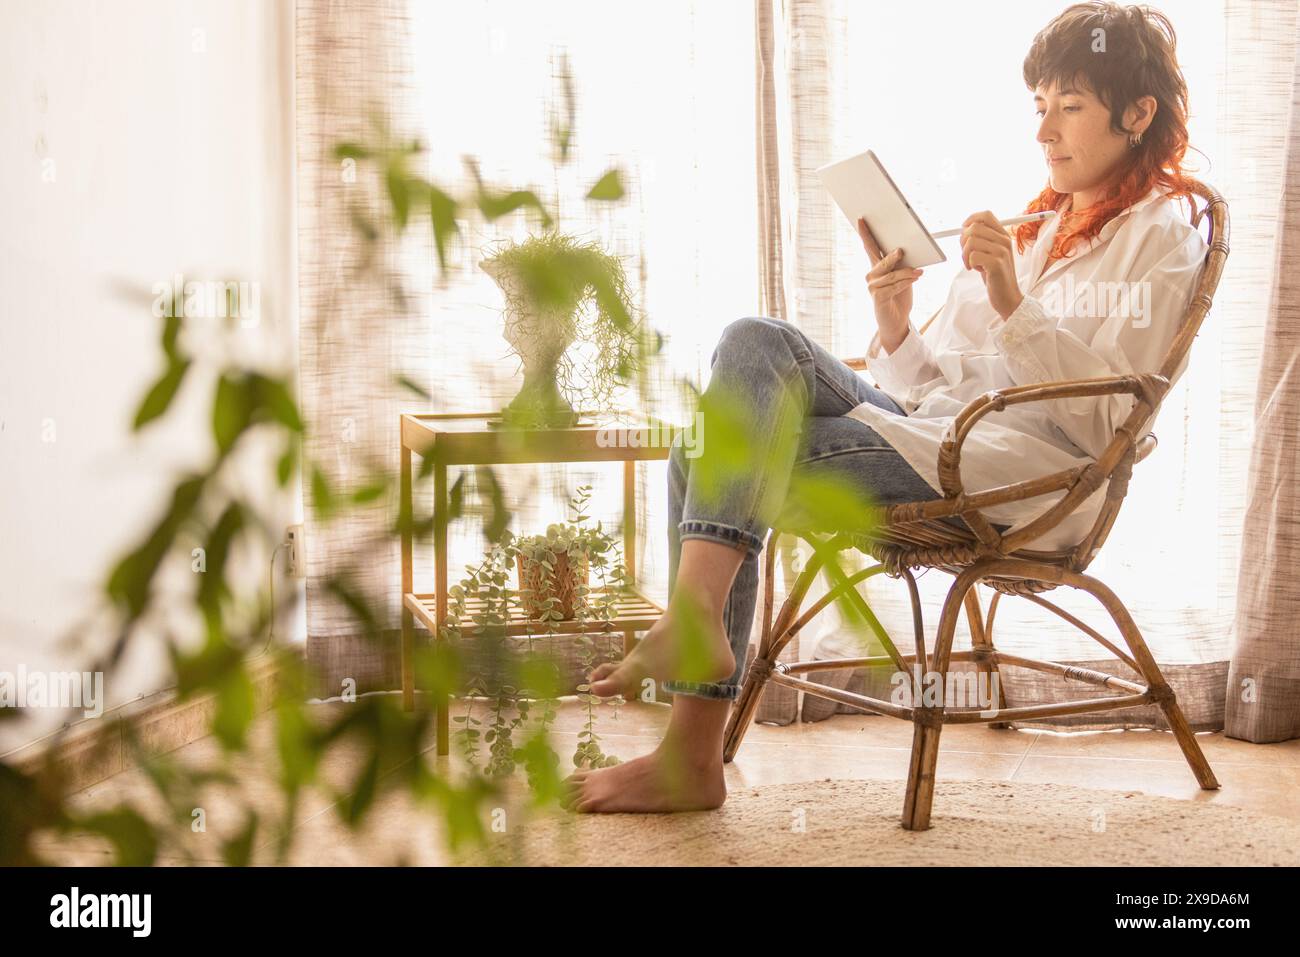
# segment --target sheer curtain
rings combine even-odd
[[[406,0],[297,0],[295,30],[295,66],[300,314],[300,403],[306,423],[305,462],[318,466],[330,487],[351,492],[379,472],[397,473],[398,411],[408,399],[395,379],[402,374],[427,388],[432,343],[428,311],[408,295],[404,265],[408,244],[385,230],[368,251],[353,219],[354,209],[379,210],[386,202],[383,181],[370,166],[342,160],[333,151],[340,142],[373,142],[376,121],[394,131],[409,131],[416,120],[411,72],[410,24]],[[400,568],[397,545],[387,531],[396,502],[380,500],[331,520],[322,513],[315,483],[304,468],[307,660],[315,675],[315,693],[323,698],[341,694],[350,680],[358,692],[399,687]],[[353,610],[335,598],[329,582],[341,575],[378,613],[379,635],[363,634]]]
[[[777,73],[769,109],[777,119],[776,147],[759,159],[781,183],[781,243],[769,244],[766,254],[783,277],[790,317],[840,356],[863,355],[874,325],[864,278],[868,263],[854,232],[817,183],[815,168],[869,147],[882,157],[925,220],[937,228],[957,224],[977,208],[1019,212],[1045,183],[1032,103],[1021,78],[1021,63],[1034,35],[1066,4],[1023,0],[998,5],[996,29],[986,6],[916,1],[884,16],[850,0],[757,0],[759,16],[773,12]],[[1281,29],[1284,3],[1239,4],[1213,0],[1172,0],[1158,5],[1178,32],[1178,55],[1190,87],[1190,130],[1192,171],[1226,195],[1234,224],[1232,253],[1215,304],[1192,351],[1190,365],[1156,421],[1159,449],[1138,467],[1120,518],[1090,570],[1125,599],[1196,730],[1221,729],[1237,580],[1256,372],[1263,331],[1259,278],[1271,275],[1270,239],[1280,181],[1279,134],[1268,119],[1290,103],[1275,87],[1255,82],[1276,65],[1260,59],[1246,43],[1225,44],[1229,24],[1240,25],[1248,7],[1270,7],[1266,20]],[[1096,667],[1108,656],[1096,643],[1030,602],[1003,597],[994,628],[997,647],[1012,653]],[[866,583],[866,598],[900,646],[910,647],[910,609],[902,583],[879,575]],[[1009,704],[1054,700],[1088,693],[1037,673],[1009,668],[1004,677]],[[1034,722],[1048,728],[1164,727],[1154,708]],[[961,260],[951,255],[916,286],[915,318],[923,321],[940,306]],[[1116,635],[1107,615],[1087,596],[1062,587],[1047,597],[1108,636]],[[817,657],[837,657],[863,653],[832,611],[819,626]],[[931,638],[950,577],[930,571],[919,578]],[[814,720],[840,709],[835,704],[807,696],[801,714]],[[862,683],[864,675],[835,672],[821,679],[842,686]],[[970,646],[964,619],[958,628],[957,647]],[[1249,106],[1243,99],[1246,88],[1257,91]],[[992,591],[981,589],[985,609]]]
[[[1253,426],[1254,445],[1247,489],[1244,540],[1252,544],[1241,556],[1232,663],[1227,686],[1225,730],[1229,736],[1261,743],[1300,737],[1300,633],[1296,625],[1300,594],[1295,571],[1300,557],[1300,509],[1297,502],[1297,443],[1300,439],[1300,301],[1296,263],[1300,250],[1300,24],[1295,0],[1262,3],[1228,0],[1228,56],[1255,64],[1250,71],[1228,77],[1228,129],[1234,167],[1240,171],[1240,199],[1233,218],[1251,227],[1235,234],[1232,257],[1240,257],[1240,281],[1232,288],[1233,317],[1247,323],[1268,345],[1257,364],[1249,352],[1239,355],[1235,369],[1257,371],[1245,384],[1253,393],[1253,402],[1240,408],[1245,422]]]

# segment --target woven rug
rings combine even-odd
[[[558,814],[535,818],[492,836],[490,848],[458,857],[461,864],[688,866],[712,865],[777,866],[797,864],[895,866],[1126,866],[1149,865],[1212,866],[1300,866],[1300,822],[1206,801],[1186,801],[1134,792],[1091,790],[1068,785],[982,781],[937,783],[929,831],[909,832],[899,825],[905,784],[900,780],[824,780],[733,790],[720,810],[672,814]]]

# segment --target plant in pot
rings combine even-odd
[[[491,545],[480,564],[466,566],[468,574],[449,590],[447,635],[453,643],[463,644],[465,625],[476,625],[473,653],[463,657],[474,664],[466,690],[467,712],[453,719],[462,726],[455,733],[464,757],[477,768],[481,744],[489,745],[488,775],[509,775],[522,760],[533,782],[541,761],[558,762],[555,754],[526,753],[514,745],[514,732],[529,721],[534,700],[540,706],[539,729],[546,733],[554,719],[562,676],[554,655],[555,638],[564,630],[575,630],[580,674],[585,675],[609,654],[618,593],[629,584],[619,542],[598,520],[593,527],[586,512],[591,487],[583,485],[569,502],[572,520],[549,525],[545,533],[515,537],[508,529]],[[618,758],[603,753],[595,728],[597,710],[602,702],[582,682],[575,688],[587,714],[572,761],[576,767],[600,767],[618,763]],[[507,631],[508,623],[522,621],[529,625],[524,648]],[[487,699],[489,726],[473,712],[476,698]],[[519,588],[509,587],[510,569],[515,569]],[[610,699],[616,718],[621,696]],[[537,639],[545,637],[544,650],[539,652]]]
[[[521,428],[569,428],[578,424],[579,416],[573,405],[604,408],[615,390],[637,367],[645,346],[622,262],[593,241],[586,243],[552,228],[496,251],[480,262],[480,267],[500,286],[506,302],[502,334],[523,366],[524,380],[520,390],[502,412],[503,425]],[[581,354],[574,355],[575,342]]]

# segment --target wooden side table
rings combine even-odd
[[[435,573],[433,592],[418,592],[414,589],[412,532],[409,521],[402,522],[402,632],[401,655],[403,706],[408,712],[414,708],[414,625],[417,620],[440,642],[447,615],[448,575],[447,534],[449,504],[447,474],[448,466],[576,462],[622,462],[624,502],[623,537],[624,561],[631,587],[623,592],[612,627],[623,632],[625,654],[635,646],[637,632],[647,630],[664,612],[636,588],[636,461],[667,459],[676,428],[651,424],[631,425],[594,415],[583,416],[593,423],[570,429],[540,430],[509,430],[490,424],[499,413],[473,414],[402,414],[400,420],[401,469],[400,488],[402,516],[412,516],[413,454],[433,460]],[[449,699],[440,693],[435,701],[437,754],[449,754]],[[527,635],[530,625],[521,609],[511,612],[506,634]],[[557,634],[581,633],[604,623],[556,622]],[[461,634],[472,637],[477,627],[464,626]]]

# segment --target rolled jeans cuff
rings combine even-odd
[[[764,546],[763,540],[752,532],[721,523],[695,519],[688,519],[680,522],[678,526],[681,540],[693,539],[706,539],[734,546],[742,546],[754,553],[760,552]]]
[[[737,699],[742,688],[739,684],[699,682],[671,681],[663,681],[662,688],[666,691],[675,695],[680,694],[716,700],[728,700],[733,701]]]

